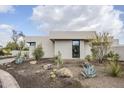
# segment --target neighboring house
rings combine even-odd
[[[60,51],[62,55],[63,60],[64,59],[68,59],[81,58],[81,59],[85,57],[87,55],[91,54],[91,48],[89,44],[89,41],[95,38],[95,36],[96,32],[94,31],[51,31],[49,34],[49,36],[26,36],[25,39],[28,44],[29,42],[30,47],[29,48],[29,52],[30,56],[32,56],[32,52],[36,46],[42,44],[43,49],[44,53],[45,53],[44,58],[51,58],[58,54],[58,51]],[[114,45],[118,45],[119,43],[117,39],[111,39],[113,40],[112,43]]]

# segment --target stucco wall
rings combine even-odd
[[[62,54],[62,58],[67,59],[73,59],[72,56],[72,40],[57,40],[59,41],[55,41],[55,49],[54,47],[55,51],[55,55],[59,54],[58,53],[59,50]],[[82,39],[80,42],[80,58],[82,59],[87,55],[91,53],[90,50],[90,48],[87,42],[86,44]],[[85,44],[87,45],[84,45]]]
[[[64,40],[62,41],[58,40],[60,41],[55,41],[55,46],[54,44],[55,48],[54,47],[55,51],[55,55],[59,54],[58,53],[58,51],[60,51],[62,55],[62,58],[67,59],[71,59],[72,57],[72,41],[70,40]]]
[[[18,50],[14,50],[10,53],[12,53],[12,56],[17,56],[20,51]],[[22,55],[27,54],[29,54],[29,51],[21,51]]]
[[[84,42],[85,53],[83,54],[86,56],[91,54],[91,48],[88,42]]]
[[[38,36],[40,37],[36,36],[37,37],[33,36],[29,36],[31,37],[27,37],[25,38],[26,42],[36,42],[36,46],[42,44],[43,49],[44,53],[43,59],[44,58],[50,58],[54,56],[54,47],[53,43],[49,38],[49,37],[44,36],[46,37]],[[31,50],[33,50],[32,48]]]
[[[122,46],[113,46],[112,49],[114,52],[118,53],[120,57],[119,60],[124,61],[124,45]]]

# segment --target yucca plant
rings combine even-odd
[[[108,71],[111,76],[116,77],[120,75],[121,71],[121,67],[119,63],[118,64],[119,56],[118,54],[113,52],[114,51],[110,51],[106,56],[107,59],[109,63],[108,64]]]
[[[115,62],[109,62],[108,67],[108,71],[111,76],[115,77],[120,76],[121,71],[121,67],[120,67],[119,63]]]

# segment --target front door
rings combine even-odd
[[[75,58],[80,58],[80,40],[72,40],[72,57]]]

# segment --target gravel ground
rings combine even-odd
[[[53,87],[72,87],[82,87],[99,88],[120,88],[124,87],[124,75],[120,76],[122,77],[117,77],[117,78],[109,76],[105,71],[105,66],[104,64],[92,63],[95,67],[97,72],[97,76],[93,78],[84,79],[80,73],[82,68],[79,62],[65,62],[63,66],[61,67],[66,67],[70,69],[72,72],[74,76],[74,77],[69,79],[67,78],[56,78],[55,81],[51,81],[50,77],[49,79],[49,72],[50,74],[51,70],[45,70],[41,67],[44,65],[50,63],[54,65],[52,60],[51,60],[46,59],[41,61],[37,63],[39,64],[31,64],[28,62],[19,65],[13,64],[15,63],[10,63],[9,66],[0,66],[0,68],[5,70],[12,74],[16,79],[21,87],[35,88],[39,88],[46,87],[44,88]],[[123,70],[124,69],[124,65],[122,65]],[[81,82],[81,86],[80,84]]]

